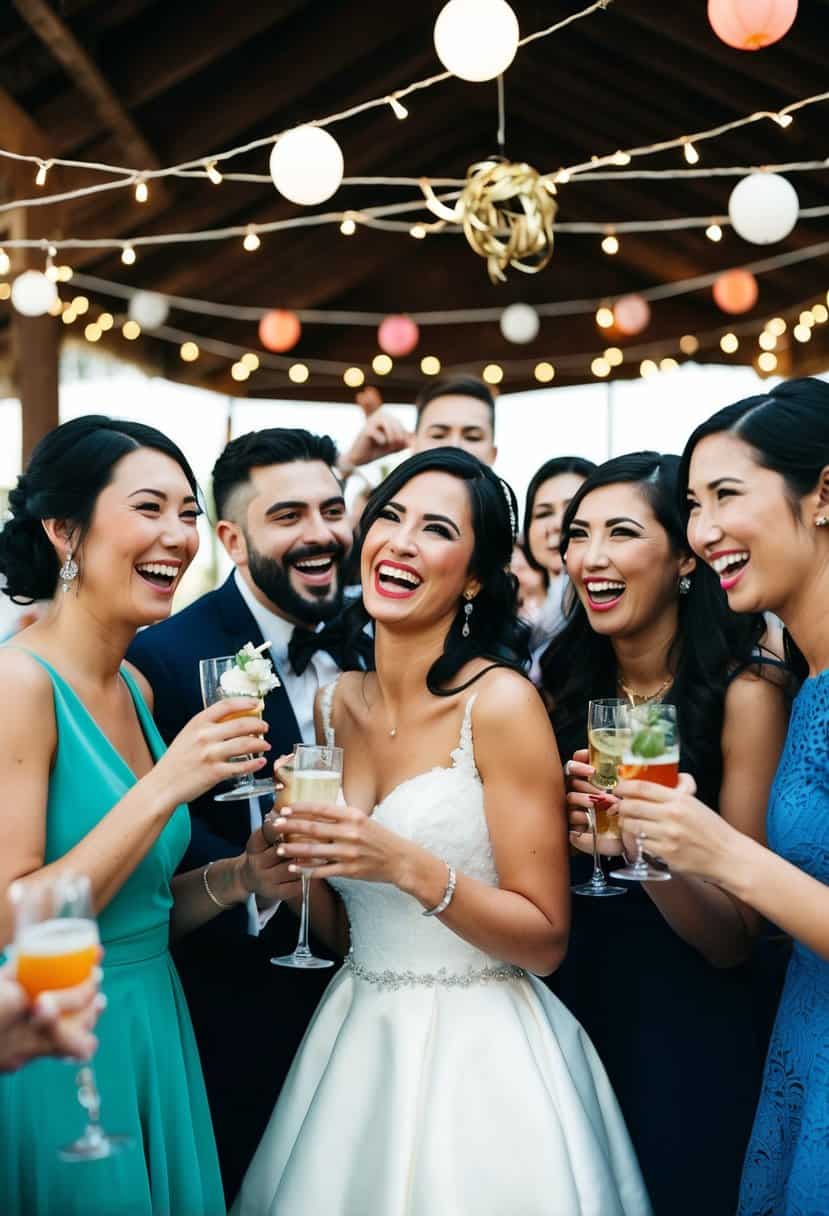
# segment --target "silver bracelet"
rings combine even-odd
[[[202,878],[205,891],[210,900],[221,910],[228,910],[236,905],[232,903],[226,903],[217,898],[215,894],[211,891],[208,881],[208,872],[213,864],[213,859],[207,863],[202,872]]]
[[[422,915],[429,917],[439,915],[447,909],[453,898],[455,890],[457,878],[455,868],[447,863],[448,873],[448,881],[442,898],[436,906],[430,909],[422,911]]]

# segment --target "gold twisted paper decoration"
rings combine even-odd
[[[443,219],[461,224],[468,242],[475,252],[486,259],[490,278],[493,283],[505,281],[508,266],[532,275],[546,266],[552,257],[554,241],[554,219],[557,211],[556,188],[550,177],[542,176],[528,164],[489,159],[469,166],[465,187],[453,210],[437,199],[427,182],[421,183],[429,208]]]

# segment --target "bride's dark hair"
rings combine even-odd
[[[444,472],[461,480],[466,487],[470,503],[475,542],[468,573],[481,583],[475,601],[469,636],[465,638],[462,632],[465,617],[462,600],[450,627],[442,653],[427,673],[427,686],[433,695],[451,695],[461,690],[452,683],[463,666],[474,658],[485,658],[523,672],[529,659],[529,628],[517,617],[517,581],[509,568],[515,536],[518,506],[512,489],[487,466],[461,449],[442,447],[420,452],[399,465],[370,496],[360,520],[355,541],[355,559],[358,564],[364,538],[385,507],[411,479],[425,472]],[[355,638],[370,620],[361,599],[349,610],[351,638]]]

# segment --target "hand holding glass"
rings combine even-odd
[[[306,745],[299,745],[294,752],[291,795],[291,806],[298,802],[319,803],[337,803],[342,782],[343,750],[337,747]],[[274,965],[304,969],[330,968],[334,964],[329,960],[317,958],[311,952],[308,944],[310,881],[314,868],[313,858],[298,861],[302,883],[302,899],[299,936],[296,948],[292,954],[270,959]],[[284,838],[294,844],[301,843],[312,838],[286,832]]]
[[[587,727],[590,763],[595,770],[590,783],[608,792],[614,789],[619,779],[618,767],[624,751],[630,740],[629,707],[627,702],[617,699],[594,700],[589,703]],[[589,882],[572,886],[573,893],[594,897],[607,897],[626,893],[625,888],[609,884],[602,869],[598,846],[598,832],[619,834],[615,816],[609,817],[607,811],[590,807],[587,811],[593,846],[593,872]]]
[[[623,757],[619,771],[621,779],[648,781],[671,788],[678,784],[679,757],[679,735],[676,706],[660,703],[634,707],[630,709],[632,732],[630,744]],[[643,856],[643,837],[637,837],[637,852],[635,860],[623,868],[611,872],[611,877],[637,881],[665,881],[671,878],[670,870],[653,867]]]
[[[14,882],[9,889],[9,898],[14,911],[15,925],[14,951],[17,980],[32,1000],[45,991],[73,987],[90,978],[99,955],[99,933],[92,910],[91,885],[87,876],[65,873],[56,877]],[[78,1101],[87,1113],[87,1127],[79,1139],[59,1149],[58,1154],[63,1161],[72,1162],[105,1159],[132,1144],[131,1138],[121,1135],[107,1135],[100,1123],[100,1099],[92,1066],[88,1063],[78,1070],[76,1080]]]
[[[199,666],[201,690],[205,707],[239,694],[226,693],[221,687],[221,678],[224,673],[237,666],[237,656],[223,656],[223,657],[201,660]],[[245,773],[234,777],[232,788],[213,795],[216,802],[243,800],[273,793],[276,789],[271,779],[256,779],[252,773]],[[248,716],[262,717],[263,710],[261,700],[251,698],[251,709],[228,715],[226,720]],[[232,758],[238,760],[251,760],[252,756],[242,756]]]

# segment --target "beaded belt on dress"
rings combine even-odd
[[[372,971],[356,961],[350,952],[344,960],[344,966],[349,968],[357,978],[375,985],[382,990],[396,990],[402,988],[427,987],[465,988],[481,983],[501,983],[514,979],[522,979],[527,974],[523,969],[509,965],[491,965],[462,972],[452,972],[443,966],[435,972],[427,973],[409,971],[395,971],[388,969],[381,971]]]

